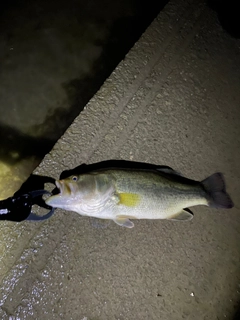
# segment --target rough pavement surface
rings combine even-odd
[[[58,177],[63,170],[73,168],[82,163],[91,163],[108,159],[123,159],[169,165],[190,178],[201,180],[216,171],[224,172],[228,189],[237,207],[229,211],[198,207],[194,209],[195,217],[191,222],[151,221],[136,221],[134,229],[122,228],[111,222],[107,228],[100,228],[90,219],[71,212],[58,211],[49,221],[41,223],[1,223],[0,254],[1,288],[0,295],[0,319],[15,319],[131,320],[135,319],[168,320],[188,319],[209,320],[233,319],[240,299],[240,214],[239,187],[240,171],[239,164],[240,136],[239,116],[240,94],[240,76],[239,41],[230,37],[219,24],[215,13],[199,1],[172,1],[164,9],[94,97],[37,169],[36,173]]]

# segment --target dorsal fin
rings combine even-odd
[[[158,171],[168,174],[176,175],[181,176],[182,176],[182,174],[176,171],[170,167],[166,166],[160,166],[162,167],[158,167],[157,170]]]

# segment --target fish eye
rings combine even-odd
[[[76,176],[72,176],[72,180],[74,181],[78,181],[78,177]]]

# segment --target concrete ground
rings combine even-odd
[[[239,56],[240,42],[224,31],[219,23],[215,12],[208,8],[203,1],[182,1],[172,0],[159,15],[77,118],[36,170],[37,174],[58,177],[63,170],[73,168],[82,163],[91,163],[108,159],[123,159],[169,165],[188,177],[200,180],[217,171],[224,172],[227,188],[235,203],[235,208],[229,211],[198,207],[193,210],[195,214],[193,221],[184,223],[167,221],[136,221],[133,229],[122,228],[111,222],[107,228],[97,228],[91,219],[82,217],[75,213],[58,210],[50,220],[42,223],[1,223],[0,262],[1,270],[0,319],[16,319],[130,320],[134,319],[169,320],[189,319],[208,320],[238,319],[236,315],[240,298],[240,218],[239,188],[240,170],[239,166],[240,132],[239,120],[240,112],[240,61]]]

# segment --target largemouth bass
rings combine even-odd
[[[106,168],[85,173],[78,175],[74,175],[62,180],[56,180],[56,186],[61,192],[46,199],[46,204],[53,207],[76,212],[81,215],[104,219],[110,219],[119,225],[129,228],[135,227],[131,219],[157,219],[188,220],[192,219],[193,213],[187,208],[199,205],[203,205],[218,208],[233,208],[233,203],[226,191],[223,175],[220,173],[215,173],[201,182],[189,179],[184,177],[169,167],[156,167],[156,169],[151,170],[112,168]]]

